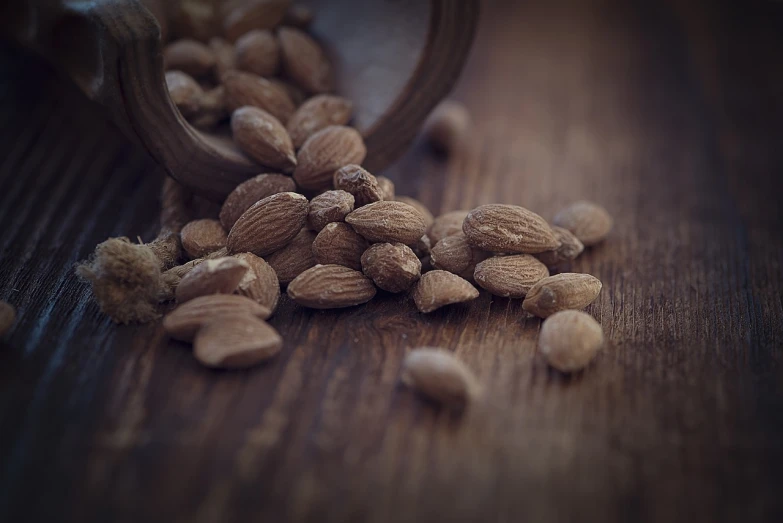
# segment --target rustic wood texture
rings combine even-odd
[[[74,279],[72,265],[109,235],[154,237],[160,174],[142,151],[129,144],[69,87],[36,62],[4,49],[0,82],[0,296],[19,307],[19,321],[0,347],[0,521],[389,521],[780,521],[783,514],[783,270],[783,215],[779,204],[783,158],[783,3],[758,0],[717,7],[715,2],[540,1],[486,3],[477,42],[455,95],[471,108],[476,122],[473,141],[448,161],[434,156],[419,144],[389,172],[400,193],[417,196],[440,212],[495,201],[521,203],[551,218],[560,206],[579,197],[602,202],[615,217],[615,229],[605,244],[589,250],[572,265],[603,280],[603,293],[588,310],[603,325],[609,344],[589,369],[570,378],[548,369],[534,351],[540,321],[524,315],[520,301],[482,296],[472,303],[421,316],[406,297],[382,296],[364,306],[341,311],[307,311],[285,300],[272,322],[287,339],[282,354],[268,365],[242,372],[216,372],[198,366],[185,345],[167,341],[158,326],[116,327],[99,313],[86,286]],[[486,386],[486,400],[458,416],[439,410],[398,385],[399,366],[407,348],[432,344],[455,350]]]

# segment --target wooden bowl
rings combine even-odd
[[[159,25],[139,0],[100,0],[89,2],[54,0],[11,0],[0,13],[2,32],[44,56],[71,77],[90,99],[104,106],[110,117],[126,135],[146,149],[173,177],[196,192],[211,199],[220,200],[240,182],[266,169],[244,156],[230,140],[203,133],[187,123],[170,100],[165,83]],[[311,3],[316,14],[311,31],[326,47],[335,64],[338,93],[352,100],[355,107],[354,125],[362,132],[369,151],[365,164],[371,172],[380,170],[397,158],[411,142],[428,113],[451,89],[464,63],[474,35],[478,16],[478,0],[332,0]]]

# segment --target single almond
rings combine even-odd
[[[560,245],[550,226],[542,217],[520,206],[503,204],[488,204],[476,208],[469,212],[464,221],[462,229],[471,244],[486,251],[502,253],[537,253],[555,249]]]
[[[205,256],[226,246],[227,236],[225,231],[219,221],[212,219],[198,219],[190,222],[183,227],[180,234],[183,249],[192,258],[200,258]]]
[[[376,289],[372,282],[360,272],[340,265],[316,265],[297,276],[289,285],[287,290],[289,297],[297,303],[306,307],[321,309],[327,309],[348,307],[365,303],[371,300],[376,295]]]
[[[308,138],[317,132],[329,126],[336,125],[340,126],[348,123],[351,119],[353,103],[344,98],[331,95],[318,95],[309,99],[302,104],[288,121],[287,128],[295,147],[300,148]]]
[[[387,177],[382,175],[376,177],[377,182],[382,194],[383,200],[387,201],[396,200],[395,186],[393,181]]]
[[[235,287],[238,294],[245,296],[268,308],[273,313],[278,305],[280,294],[280,284],[274,269],[262,258],[248,252],[236,254],[235,258],[242,262],[247,264],[249,268]]]
[[[306,198],[300,194],[292,192],[284,192],[269,196],[257,202],[245,211],[236,222],[229,233],[226,245],[229,253],[251,252],[259,256],[264,256],[282,248],[292,240],[304,226],[307,214],[308,203]]]
[[[432,245],[436,245],[442,239],[462,232],[463,223],[469,212],[464,210],[452,211],[442,214],[433,220],[427,231],[429,237]]]
[[[16,309],[10,304],[4,301],[0,301],[0,337],[4,336],[8,332],[16,321]]]
[[[366,239],[357,233],[347,224],[340,222],[334,222],[326,225],[317,235],[312,245],[313,253],[317,263],[324,265],[331,264],[344,266],[357,270],[362,269],[361,259],[362,255],[369,245]]]
[[[236,64],[239,69],[263,77],[276,76],[280,65],[280,46],[271,31],[254,29],[246,33],[236,40]]]
[[[480,296],[478,290],[466,280],[450,272],[439,270],[433,270],[421,276],[413,291],[413,297],[418,310],[423,313],[428,313],[447,305],[470,301]]]
[[[420,213],[413,207],[402,202],[394,201],[379,201],[361,207],[346,216],[346,222],[352,226],[357,232],[372,242],[402,243],[408,245],[415,245],[425,232],[426,227]]]
[[[573,273],[563,273],[541,279],[528,292],[523,303],[523,309],[541,318],[545,318],[559,311],[570,309],[579,310],[585,308],[597,298],[602,288],[601,281],[589,274]]]
[[[296,158],[290,138],[281,123],[269,113],[255,107],[240,107],[232,113],[231,126],[234,140],[240,148],[253,159],[266,166],[279,169],[285,172],[291,172],[296,165]]]
[[[265,320],[272,312],[267,308],[246,297],[232,294],[212,294],[195,298],[180,305],[163,318],[163,328],[169,336],[180,341],[191,342],[200,328],[212,321],[223,317],[249,314]]]
[[[580,240],[572,233],[566,229],[556,226],[551,226],[555,236],[560,243],[560,247],[554,250],[542,252],[535,255],[542,263],[551,268],[575,259],[583,252],[584,246]]]
[[[245,106],[256,107],[265,111],[273,116],[284,125],[295,111],[296,107],[286,91],[277,85],[261,77],[251,73],[242,71],[228,71],[222,76],[221,80],[226,92],[226,104],[229,111],[234,111]],[[289,136],[286,130],[285,135]]]
[[[198,113],[201,107],[201,101],[204,94],[203,88],[189,75],[181,71],[175,70],[170,70],[165,73],[165,79],[168,91],[171,99],[182,115],[187,119]]]
[[[220,222],[226,230],[230,230],[238,218],[251,206],[257,202],[271,195],[286,192],[295,192],[296,186],[291,177],[278,174],[260,174],[240,184],[226,197],[219,214]]]
[[[216,62],[215,66],[216,74],[218,81],[226,72],[237,69],[236,56],[236,51],[234,45],[222,38],[218,37],[214,37],[209,40],[209,46],[215,56]]]
[[[248,32],[255,29],[272,29],[278,26],[285,15],[291,0],[244,0],[240,2],[226,2],[224,9],[223,27],[226,38],[233,42]]]
[[[312,251],[312,244],[316,236],[314,232],[303,228],[291,241],[290,243],[281,249],[265,257],[265,259],[274,270],[281,285],[284,286],[288,284],[301,273],[316,265],[315,257]]]
[[[200,42],[190,39],[181,39],[167,45],[163,50],[163,57],[166,70],[178,70],[195,77],[203,76],[211,73],[215,66],[216,60],[214,53],[210,48]]]
[[[319,44],[311,37],[298,29],[283,27],[278,30],[278,37],[282,52],[283,66],[286,74],[305,90],[315,94],[333,91],[333,76],[331,64]]]
[[[532,255],[520,255],[495,256],[478,263],[475,268],[474,278],[477,284],[494,295],[509,298],[524,298],[533,285],[550,275],[546,266]]]
[[[553,221],[554,224],[568,230],[586,246],[592,246],[604,240],[613,227],[613,219],[604,207],[590,201],[577,201],[558,212]]]
[[[354,196],[346,191],[340,190],[331,190],[316,196],[310,201],[307,220],[307,226],[314,231],[320,231],[328,224],[334,222],[343,222],[346,216],[354,210]]]
[[[283,339],[276,330],[264,321],[248,314],[241,314],[218,319],[208,323],[196,333],[194,344],[194,355],[199,362],[208,367],[230,369],[246,368],[256,365],[273,357],[279,353],[283,345]]]
[[[402,371],[402,382],[426,397],[448,407],[457,408],[463,408],[471,401],[480,395],[480,388],[474,375],[470,369],[450,352],[443,349],[425,347],[412,350],[404,359]]]
[[[461,103],[453,101],[445,101],[439,104],[426,120],[422,131],[426,139],[436,150],[447,153],[454,150],[463,144],[471,126],[471,120],[469,112]]]
[[[470,245],[463,232],[442,239],[430,249],[430,258],[432,266],[436,269],[443,270],[456,274],[468,280],[473,280],[475,265],[489,257],[489,253],[476,248]]]
[[[377,243],[365,250],[361,257],[361,267],[364,274],[370,278],[378,288],[389,292],[396,293],[407,291],[421,277],[421,262],[411,248],[401,243]]]
[[[389,200],[393,199],[410,205],[418,210],[424,219],[425,224],[428,228],[434,223],[434,217],[428,208],[420,201],[414,198],[407,196],[402,196],[398,195],[393,198],[388,198],[384,197],[384,200]],[[462,220],[459,220],[459,231],[461,231],[461,226]],[[462,218],[464,221],[464,216]]]
[[[229,257],[224,257],[211,260],[207,260],[195,267],[183,277],[177,286],[175,295],[178,303],[183,303],[198,297],[213,294],[231,294],[236,290],[239,283],[248,271],[250,265],[238,259]]]
[[[356,208],[375,202],[383,201],[383,194],[375,176],[356,164],[349,164],[339,169],[334,173],[333,182],[335,189],[343,190],[350,193],[354,196]]]
[[[564,310],[550,316],[543,322],[538,340],[538,348],[548,364],[560,371],[568,373],[581,370],[591,362],[604,344],[603,330],[598,322],[588,314],[574,310]]]
[[[171,22],[171,33],[179,37],[191,38],[200,41],[206,41],[219,33],[219,14],[216,8],[216,2],[212,0],[190,0],[173,2],[169,0],[159,0],[160,4],[165,4],[164,8],[157,13],[163,16],[155,18],[164,23]],[[145,5],[149,5],[149,0],[145,0]],[[161,41],[165,41],[161,36]]]
[[[352,164],[361,164],[365,157],[367,152],[361,135],[353,128],[342,126],[329,126],[317,132],[308,138],[302,146],[297,155],[297,166],[293,176],[298,185],[303,188],[317,190],[327,188],[332,185],[334,171],[345,165]]]

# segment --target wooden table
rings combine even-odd
[[[603,203],[617,219],[610,239],[579,258],[573,269],[594,274],[605,283],[600,298],[588,309],[603,325],[609,345],[585,372],[569,377],[549,370],[535,354],[539,321],[525,315],[519,302],[483,295],[472,304],[421,316],[406,297],[384,296],[361,308],[313,313],[285,301],[272,321],[287,340],[281,356],[269,365],[241,372],[216,372],[200,367],[182,344],[167,341],[157,325],[117,327],[99,313],[87,287],[74,278],[72,266],[108,235],[154,236],[160,173],[71,89],[40,64],[4,49],[0,94],[0,296],[19,307],[19,321],[0,349],[0,521],[383,521],[779,521],[783,511],[783,317],[781,177],[783,173],[783,2],[733,2],[737,8],[623,0],[552,2],[542,0],[486,4],[475,50],[455,95],[471,108],[476,123],[471,144],[446,162],[418,145],[389,173],[402,193],[417,196],[440,212],[496,201],[525,205],[550,218],[563,204],[582,197]],[[398,384],[399,365],[406,350],[422,344],[451,348],[475,370],[488,391],[486,401],[459,417],[435,409]]]

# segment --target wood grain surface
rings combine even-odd
[[[285,300],[272,322],[287,339],[281,356],[269,364],[249,371],[219,372],[200,368],[183,344],[168,341],[157,325],[117,327],[100,314],[87,288],[73,277],[72,265],[108,235],[155,236],[160,171],[66,83],[35,61],[3,47],[0,90],[0,297],[18,306],[20,319],[0,346],[0,521],[148,522],[269,521],[780,521],[783,516],[783,212],[780,205],[783,171],[783,2],[732,2],[533,1],[485,3],[477,42],[455,96],[469,105],[476,123],[471,144],[446,161],[419,144],[389,172],[401,193],[417,196],[440,212],[495,201],[523,204],[550,218],[565,203],[584,197],[603,203],[617,219],[609,240],[578,258],[573,269],[594,274],[605,283],[599,299],[587,309],[603,324],[609,345],[585,372],[569,377],[547,369],[534,350],[540,322],[524,314],[520,301],[482,296],[473,303],[420,316],[408,297],[382,296],[365,306],[341,311],[308,311]],[[474,370],[486,388],[486,399],[459,417],[437,409],[398,385],[399,366],[405,351],[420,344],[451,348]]]

